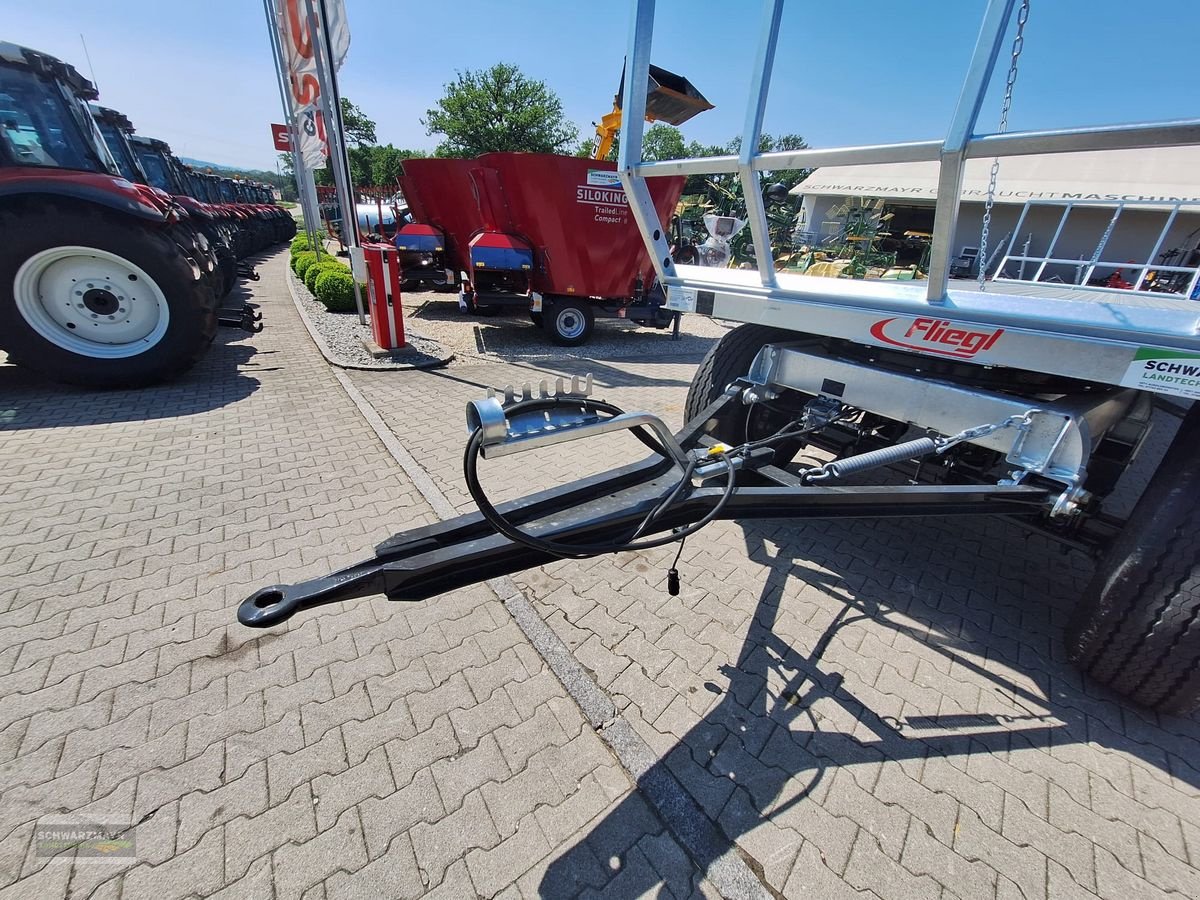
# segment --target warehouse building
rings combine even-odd
[[[1070,153],[1001,159],[986,255],[988,275],[1080,285],[1115,279],[1113,287],[1161,279],[1159,289],[1192,294],[1197,289],[1193,271],[1157,271],[1165,266],[1194,271],[1200,264],[1200,146]],[[918,263],[932,229],[937,190],[937,162],[924,162],[867,166],[832,166],[819,168],[791,192],[802,197],[796,233],[811,244],[835,242],[854,221],[871,220],[882,245],[897,252],[899,265]],[[971,159],[966,164],[959,219],[953,243],[956,276],[973,278],[978,274],[981,231],[992,159]]]

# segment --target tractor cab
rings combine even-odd
[[[160,193],[136,180],[131,158],[121,167],[107,144],[88,104],[99,97],[97,89],[71,66],[45,54],[0,41],[0,230],[5,236],[4,254],[0,254],[0,348],[12,362],[58,380],[95,387],[130,387],[158,382],[188,369],[210,345],[218,320],[212,273],[216,264],[207,242],[190,225],[181,209]]]
[[[136,155],[152,186],[171,194],[180,195],[185,194],[184,186],[179,182],[171,156],[171,147],[161,140],[133,134],[130,139]]]
[[[118,175],[120,171],[90,115],[87,104],[98,97],[97,89],[71,66],[45,54],[9,43],[0,42],[0,166],[6,168],[31,167],[89,172],[105,175]]]
[[[135,183],[148,184],[148,178],[129,140],[134,131],[132,123],[123,113],[91,102],[89,106],[92,118],[102,137],[105,145],[113,157],[122,176]]]

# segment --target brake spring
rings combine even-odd
[[[802,474],[805,481],[818,481],[834,478],[841,478],[874,469],[889,466],[912,458],[926,456],[939,451],[939,444],[935,439],[927,437],[882,448],[831,462]]]

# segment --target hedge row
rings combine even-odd
[[[318,262],[316,253],[307,249],[308,244],[306,235],[298,235],[292,245],[292,269],[313,295],[331,311],[336,312],[355,311],[354,284],[350,268],[346,264],[324,254]]]

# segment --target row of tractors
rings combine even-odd
[[[296,234],[295,219],[276,204],[267,186],[196,171],[179,162],[165,142],[135,134],[131,121],[117,111],[95,105],[98,90],[71,66],[37,51],[0,41],[0,347],[11,361],[59,381],[95,387],[135,387],[155,383],[186,371],[206,352],[220,324],[260,331],[259,313],[233,297],[238,277],[256,277],[245,259]]]

